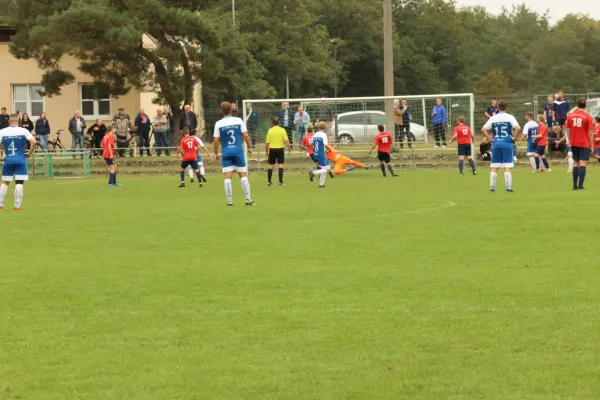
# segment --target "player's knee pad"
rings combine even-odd
[[[24,185],[24,181],[22,180],[16,180],[15,182],[17,185],[21,184],[19,185]]]

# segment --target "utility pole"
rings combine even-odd
[[[392,0],[383,0],[383,23],[384,45],[384,96],[394,96],[394,77],[393,54],[393,32],[392,9]],[[395,128],[394,121],[393,100],[385,101],[386,126],[386,130],[394,135],[395,135],[394,128]]]
[[[338,94],[338,81],[337,58],[337,39],[333,38],[331,41],[333,48],[333,54],[334,76],[334,98],[336,99],[334,105],[334,118],[335,130],[334,137],[336,144],[338,140],[338,122],[337,124],[338,108],[337,100]]]

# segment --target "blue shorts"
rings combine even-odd
[[[600,156],[600,147],[598,148],[597,148],[594,150],[594,154]]]
[[[586,147],[578,147],[572,146],[571,148],[573,155],[573,159],[576,161],[589,161],[590,152],[590,148]]]
[[[527,155],[530,156],[534,154],[536,152],[537,148],[537,144],[534,142],[528,142],[527,151]]]
[[[240,173],[247,172],[248,170],[243,152],[238,154],[226,155],[222,154],[222,172],[236,172]]]
[[[506,148],[495,145],[492,149],[492,160],[490,166],[492,168],[514,168],[514,151],[512,146]]]
[[[321,157],[315,156],[315,162],[321,167],[329,167],[329,162],[327,158],[325,157]]]
[[[110,158],[104,158],[105,162],[107,166],[111,166],[115,164],[114,159]]]
[[[538,146],[535,151],[536,154],[542,156],[545,154],[546,146]]]
[[[459,144],[458,147],[458,155],[461,156],[471,156],[471,144]]]
[[[21,181],[28,180],[28,170],[26,162],[12,163],[7,163],[5,162],[2,169],[2,181],[10,182],[14,180]]]
[[[566,116],[564,117],[556,117],[554,123],[554,125],[558,125],[562,127],[562,126],[566,125],[567,118]]]
[[[198,154],[197,159],[197,161],[198,165],[202,165],[203,163],[202,156],[201,158],[200,154]]]

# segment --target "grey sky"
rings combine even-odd
[[[528,7],[538,12],[542,13],[549,9],[551,20],[553,23],[559,20],[566,15],[570,13],[580,13],[587,14],[599,20],[600,20],[600,0],[455,0],[459,6],[484,6],[490,13],[499,14],[503,5],[510,9],[512,5],[526,3]]]

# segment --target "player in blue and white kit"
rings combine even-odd
[[[205,169],[203,164],[203,160],[200,153],[198,151],[197,161],[199,168],[200,175],[203,182],[208,182],[205,177]],[[209,152],[202,140],[196,136],[194,136],[199,146],[199,148],[204,149],[209,158],[213,161],[213,156]],[[187,168],[190,178],[190,182],[194,183],[194,172],[190,165]],[[202,182],[199,182],[201,187],[202,186]]]
[[[228,203],[227,206],[233,206],[232,195],[232,178],[233,172],[237,172],[241,179],[242,188],[246,198],[246,206],[253,206],[255,204],[251,199],[250,184],[248,178],[248,170],[245,158],[243,142],[246,143],[248,154],[252,153],[250,140],[245,123],[242,119],[231,116],[232,110],[232,104],[224,101],[221,105],[221,112],[224,117],[215,124],[214,131],[214,149],[215,157],[219,158],[219,146],[222,142],[222,150],[221,154],[222,164],[222,170],[224,174],[224,185]]]
[[[316,132],[310,140],[310,143],[314,151],[314,159],[319,168],[319,169],[309,172],[309,177],[312,183],[315,175],[319,175],[319,187],[324,188],[327,175],[331,168],[326,155],[328,142],[328,138],[325,132],[327,125],[325,122],[321,121],[318,125],[318,132]]]
[[[0,187],[0,210],[3,210],[6,196],[7,196],[9,183],[14,179],[16,184],[14,195],[14,210],[20,210],[23,198],[24,190],[24,181],[28,180],[28,171],[26,161],[32,154],[35,150],[36,140],[27,129],[22,128],[18,126],[19,118],[17,114],[11,114],[9,118],[9,127],[0,130],[0,142],[4,148],[4,152],[0,154],[0,159],[4,161],[2,172],[2,183]],[[26,154],[26,144],[27,141],[31,144],[28,152]]]
[[[519,135],[521,128],[515,117],[505,112],[508,106],[505,101],[500,101],[498,105],[499,113],[489,119],[482,129],[482,132],[488,140],[493,141],[490,181],[490,191],[495,192],[498,169],[502,168],[506,169],[504,175],[505,179],[506,191],[512,193],[512,176],[511,169],[514,168],[514,151],[513,142]],[[492,136],[489,135],[491,130]]]
[[[533,119],[533,112],[527,112],[525,118],[527,122],[523,128],[523,134],[519,141],[519,145],[523,139],[527,138],[527,156],[529,160],[532,167],[532,172],[534,173],[538,171],[535,159],[537,144],[534,140],[534,136],[538,135],[538,130],[539,126],[537,122]]]

